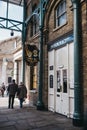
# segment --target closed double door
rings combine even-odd
[[[65,46],[56,50],[54,50],[50,52],[49,53],[49,66],[53,65],[52,69],[50,69],[49,74],[49,81],[48,80],[49,85],[48,92],[48,109],[52,111],[56,111],[58,113],[65,115],[69,117],[72,117],[73,113],[74,105],[74,88],[73,81],[74,83],[74,78],[73,69],[74,71],[73,64],[73,44],[71,43],[72,44],[68,44]],[[51,80],[52,79],[52,83]],[[50,77],[53,77],[51,78]]]

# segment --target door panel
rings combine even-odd
[[[62,87],[61,74],[61,70],[58,70],[57,73],[57,88],[56,92],[57,90],[56,95],[56,112],[61,113],[62,113],[62,101],[61,103],[62,97],[61,99],[62,95]]]
[[[68,100],[67,87],[67,69],[60,69],[62,70],[58,70],[57,73],[57,87],[56,100],[56,112],[66,115],[67,115],[68,104]]]
[[[49,66],[48,71],[49,69],[48,80],[48,109],[52,111],[54,111],[54,51],[51,51],[51,53],[50,51],[48,55],[49,59],[48,57],[49,61],[47,62],[49,62]]]
[[[56,63],[56,69],[57,83],[56,98],[56,112],[61,113],[59,114],[67,115],[68,111],[68,82],[67,84],[68,78],[67,80],[68,70],[67,72],[68,68],[68,64],[67,66],[68,62],[66,61],[68,61],[67,56],[67,48],[66,46],[60,49],[56,52],[56,60],[57,58]]]
[[[61,114],[65,115],[69,117],[72,117],[74,108],[74,86],[73,81],[74,83],[74,78],[73,69],[74,71],[73,62],[73,44],[71,43],[72,44],[67,44],[66,46],[56,50],[52,50],[52,51],[48,53],[48,60],[49,58],[48,62],[49,66],[48,71],[49,69],[48,80],[48,109],[52,111],[55,111]]]
[[[63,101],[62,106],[63,104],[62,109],[62,113],[65,115],[67,115],[68,105],[68,96],[67,91],[68,87],[67,84],[68,86],[67,79],[67,69],[62,70],[63,74],[62,72],[63,76],[63,85],[62,98],[62,103]]]

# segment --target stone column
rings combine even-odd
[[[8,62],[6,58],[3,58],[2,69],[2,81],[0,82],[4,82],[6,85],[7,79],[6,74],[7,70],[7,66]]]
[[[18,61],[14,61],[14,78],[17,84],[18,84]]]

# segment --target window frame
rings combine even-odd
[[[31,20],[30,27],[30,37],[34,36],[35,35],[39,32],[39,18],[37,16],[33,16]]]
[[[67,19],[67,11],[66,4],[66,0],[61,0],[63,1],[60,1],[57,5],[55,9],[55,13],[54,18],[55,16],[54,21],[55,19],[54,25],[55,23],[54,27],[56,28],[64,25],[65,23],[66,25]],[[63,7],[61,6],[65,6],[65,8],[62,13],[61,11],[59,15],[58,16],[59,8]],[[65,17],[64,21],[61,25],[60,22],[59,23],[60,20],[64,15]],[[65,4],[64,5],[64,3],[65,3]]]
[[[38,33],[39,31],[39,17],[37,15],[33,15],[32,19],[31,17],[30,28],[30,37],[32,37]],[[36,2],[32,7],[32,14],[34,12],[37,7],[37,6]]]

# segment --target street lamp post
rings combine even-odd
[[[73,125],[77,126],[81,126],[82,124],[82,116],[83,118],[82,113],[82,92],[81,77],[81,43],[80,38],[81,34],[81,30],[78,29],[81,28],[80,21],[78,20],[82,19],[80,17],[80,11],[79,13],[80,9],[80,0],[71,0],[73,5],[74,21],[74,110],[73,121]]]
[[[26,34],[26,28],[25,24],[26,14],[26,4],[25,0],[24,1],[23,14],[23,19],[22,32],[22,49],[23,47],[22,52],[22,80],[25,84],[25,48]]]

